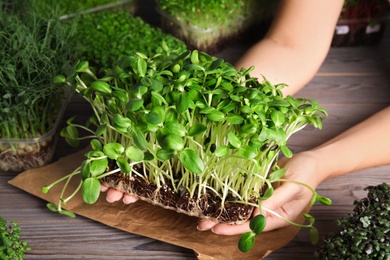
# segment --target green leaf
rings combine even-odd
[[[105,132],[107,128],[107,124],[102,124],[104,125],[99,125],[95,132],[96,137],[97,136],[100,136]]]
[[[190,171],[196,174],[201,174],[204,170],[204,164],[202,160],[196,152],[189,148],[185,148],[184,150],[180,152],[180,154],[179,158],[184,167]]]
[[[317,228],[313,227],[311,227],[309,232],[310,240],[313,245],[317,244],[319,240],[319,234]]]
[[[145,137],[142,131],[138,128],[134,128],[132,132],[132,138],[133,138],[136,145],[136,146],[142,150],[145,150],[147,148],[148,144],[148,142]]]
[[[189,97],[188,92],[182,92],[184,93],[180,93],[179,97],[176,102],[176,106],[177,112],[181,114],[182,113],[186,111],[188,109],[190,101]]]
[[[184,147],[184,141],[182,137],[176,134],[172,134],[172,133],[166,136],[163,141],[164,142],[164,146],[163,148],[165,149],[177,151],[181,151]]]
[[[214,60],[209,67],[208,70],[211,71],[216,69],[220,66],[221,66],[222,63],[224,63],[224,60],[220,58],[219,58],[215,60]]]
[[[60,83],[65,83],[66,81],[66,79],[64,75],[58,75],[54,78],[53,83],[57,84]]]
[[[100,193],[100,183],[98,179],[92,177],[85,179],[82,185],[82,197],[84,201],[88,204],[92,204],[96,202],[98,200]]]
[[[164,104],[168,104],[165,98],[160,94],[158,92],[152,91],[151,94],[153,98],[155,103],[159,103],[159,105]]]
[[[247,232],[243,234],[242,235],[239,240],[238,245],[239,250],[244,253],[250,251],[253,247],[255,243],[255,236],[256,234],[252,232]]]
[[[240,148],[241,146],[241,142],[239,138],[232,132],[229,132],[227,135],[228,141],[232,146],[236,148]]]
[[[75,69],[76,69],[76,72],[84,72],[89,70],[89,65],[88,61],[82,61],[78,63]]]
[[[116,129],[120,132],[128,132],[132,125],[132,121],[130,119],[119,114],[115,114],[114,117],[114,125],[115,129]]]
[[[58,212],[58,208],[55,204],[51,203],[47,203],[46,205],[49,210],[54,212]]]
[[[225,118],[225,114],[223,112],[216,110],[210,113],[206,114],[207,119],[208,119],[215,122],[219,122],[224,120]]]
[[[125,173],[129,173],[131,172],[131,168],[128,162],[125,158],[121,157],[120,157],[118,158],[117,158],[116,162],[117,166],[121,169],[121,171]]]
[[[285,168],[281,168],[277,170],[272,172],[269,176],[269,180],[271,183],[274,182],[278,181],[287,171]]]
[[[163,83],[161,81],[154,79],[152,79],[151,82],[151,89],[154,90],[154,92],[153,90],[152,93],[153,96],[153,92],[155,93],[158,93],[156,92],[155,91],[161,91],[163,88]]]
[[[182,125],[182,124],[175,122],[169,122],[165,124],[165,128],[170,132],[168,133],[174,133],[180,136],[185,136],[187,131],[186,130],[185,126]]]
[[[198,52],[197,50],[193,50],[191,54],[191,62],[194,64],[198,64],[199,62]]]
[[[197,136],[203,134],[207,129],[208,128],[204,125],[200,124],[195,124],[197,125],[194,125],[190,127],[188,132],[188,136]]]
[[[316,197],[318,202],[324,205],[330,206],[331,204],[332,206],[332,200],[329,198],[318,195]]]
[[[84,160],[81,165],[80,172],[82,181],[83,180],[84,180],[90,177],[91,177],[90,160]]]
[[[285,121],[286,117],[283,113],[277,110],[274,110],[271,114],[271,118],[273,122],[274,123],[276,128],[279,128],[283,126]]]
[[[251,159],[255,158],[258,153],[256,148],[252,147],[248,145],[245,145],[239,148],[239,152],[243,158],[250,159]]]
[[[67,210],[61,209],[62,210],[58,211],[60,214],[70,217],[74,218],[77,216],[72,212]]]
[[[260,214],[258,215],[257,215],[250,221],[249,226],[252,231],[257,235],[259,235],[264,229],[266,225],[266,219],[264,215]]]
[[[293,152],[285,145],[283,145],[282,147],[281,145],[281,150],[284,156],[288,158],[291,158],[293,156]]]
[[[226,117],[226,121],[231,124],[242,124],[244,120],[245,119],[241,116],[236,114],[228,114]]]
[[[112,91],[111,87],[108,83],[103,81],[98,80],[93,82],[92,81],[91,88],[96,91],[108,94],[112,93]]]
[[[214,150],[214,155],[218,157],[223,157],[227,155],[229,151],[229,150],[228,146],[223,145],[218,147],[217,147],[215,151]]]
[[[262,200],[266,200],[268,199],[273,195],[274,189],[271,185],[269,185],[262,196],[259,198]]]
[[[102,145],[100,141],[96,139],[92,139],[90,142],[91,148],[96,151],[101,151],[102,149]]]
[[[144,154],[142,150],[137,147],[133,146],[129,146],[125,149],[125,153],[128,158],[133,161],[138,162],[143,160],[144,158]]]
[[[104,145],[103,150],[104,154],[109,158],[115,160],[122,155],[125,149],[120,143],[115,142],[111,142]]]
[[[163,118],[161,118],[159,114],[155,112],[151,112],[149,113],[144,115],[145,120],[147,123],[157,125],[162,123],[163,122]]]
[[[127,110],[130,111],[136,111],[138,110],[143,106],[144,100],[140,99],[132,99],[128,102],[127,106]]]
[[[246,134],[250,134],[248,135],[256,133],[258,128],[257,124],[246,124],[241,127],[240,132]]]
[[[106,158],[100,158],[102,159],[94,160],[90,163],[90,172],[92,176],[98,176],[105,172],[108,166],[108,159]]]
[[[156,154],[157,158],[163,161],[169,160],[170,159],[175,155],[175,151],[171,150],[162,149],[158,150]]]
[[[147,63],[143,58],[139,58],[138,60],[137,58],[137,70],[136,72],[139,76],[144,77],[145,77],[147,68]]]
[[[308,213],[306,213],[304,214],[305,220],[310,224],[308,225],[313,225],[315,221],[315,218]]]

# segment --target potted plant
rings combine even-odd
[[[187,46],[191,49],[201,50],[210,54],[218,52],[228,43],[239,38],[240,35],[247,30],[249,26],[260,19],[268,19],[271,14],[276,1],[238,0],[197,1],[165,0],[156,0],[158,10],[161,15],[161,22],[163,30],[186,42]]]
[[[21,240],[20,237],[21,228],[16,221],[10,223],[2,217],[0,215],[0,258],[5,260],[18,259],[23,259],[24,255],[26,251],[30,250],[30,248],[27,244],[27,242]]]
[[[186,50],[186,45],[180,40],[168,34],[163,33],[161,29],[153,27],[145,22],[139,17],[135,17],[128,12],[121,10],[115,11],[102,11],[94,13],[88,13],[80,16],[77,21],[77,27],[76,32],[70,43],[80,51],[79,59],[93,61],[93,66],[102,67],[111,67],[118,60],[123,57],[137,52],[141,52],[147,55],[152,55],[157,53],[170,55],[162,49],[162,42],[171,49],[182,51]]]
[[[41,166],[51,161],[54,151],[58,134],[56,132],[66,105],[66,89],[53,83],[54,76],[63,72],[64,66],[69,59],[70,51],[65,48],[67,38],[71,33],[71,28],[63,25],[54,16],[50,18],[39,15],[39,11],[31,6],[28,12],[20,12],[9,5],[5,10],[1,4],[0,15],[0,26],[2,30],[0,36],[0,47],[1,51],[0,70],[0,171],[6,171],[19,172],[31,168]]]
[[[345,1],[337,24],[332,42],[332,47],[346,46],[369,45],[379,43],[385,30],[385,24],[386,12],[388,11],[389,3],[387,0],[347,0]]]
[[[390,209],[390,186],[386,183],[374,186],[367,186],[364,190],[368,191],[367,196],[358,201],[354,201],[354,210],[347,217],[336,221],[339,230],[332,233],[323,238],[321,247],[316,252],[316,257],[323,260],[332,259],[390,259],[390,234],[389,223],[390,219],[388,214]]]
[[[104,69],[100,76],[86,61],[78,63],[70,77],[59,76],[60,81],[70,86],[90,103],[94,113],[85,126],[73,122],[75,118],[70,118],[61,133],[71,145],[77,146],[81,139],[90,138],[90,151],[86,153],[86,159],[74,172],[42,188],[44,194],[61,181],[65,182],[58,205],[48,204],[49,208],[63,214],[74,215],[61,207],[80,190],[85,203],[94,203],[100,196],[100,183],[133,195],[141,199],[162,207],[193,216],[234,224],[242,223],[250,218],[255,207],[261,207],[261,201],[273,195],[274,184],[280,181],[286,170],[276,164],[281,153],[288,157],[293,156],[286,139],[309,124],[321,129],[324,111],[316,101],[282,96],[283,84],[274,85],[266,80],[260,82],[255,78],[249,76],[250,69],[237,71],[231,64],[202,52],[194,50],[177,55],[148,57],[140,53],[126,57],[113,69]],[[240,242],[240,249],[245,252],[253,246],[254,236],[262,232],[266,219],[260,215],[251,221],[252,231],[244,235]],[[80,185],[68,196],[65,192],[70,179],[80,175]],[[312,228],[313,239],[316,234],[312,217],[307,214],[308,224],[302,226]],[[309,187],[314,192],[313,201],[330,203]],[[78,129],[89,131],[89,136],[80,136]]]

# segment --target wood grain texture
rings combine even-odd
[[[15,176],[10,173],[0,173],[0,215],[9,220],[18,221],[22,229],[22,239],[27,241],[32,248],[24,259],[197,259],[193,251],[148,238],[124,232],[81,217],[73,219],[48,212],[44,202],[6,183]],[[390,33],[388,29],[379,45],[363,47],[333,48],[316,76],[297,96],[317,99],[324,108],[328,110],[329,115],[324,122],[324,127],[322,131],[309,127],[293,136],[289,142],[295,152],[311,148],[335,136],[390,104]],[[368,185],[375,185],[384,182],[390,183],[390,166],[383,166],[364,170],[326,181],[318,187],[319,194],[332,198],[334,205],[330,207],[315,204],[310,213],[316,217],[316,224],[322,237],[337,229],[335,222],[336,218],[346,217],[353,207],[352,203],[365,195],[363,188]],[[307,230],[302,229],[294,240],[284,247],[269,255],[266,259],[274,260],[305,259],[314,259],[313,254],[317,247],[310,244]],[[73,98],[66,111],[65,118],[78,113],[81,119],[86,117],[90,111],[86,103],[78,98]],[[248,44],[238,43],[230,46],[217,55],[231,62],[235,61],[248,48]],[[159,24],[151,5],[151,1],[142,1],[143,8],[140,14],[145,15],[145,19],[155,25]],[[55,156],[56,159],[76,151],[60,139]]]

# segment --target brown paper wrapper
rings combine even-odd
[[[85,204],[80,193],[62,207],[77,214],[121,230],[191,249],[197,254],[198,259],[261,259],[285,245],[295,237],[300,228],[292,226],[265,233],[257,236],[254,248],[246,253],[240,252],[237,245],[240,236],[218,236],[209,231],[203,232],[196,230],[197,218],[188,216],[141,201],[128,205],[121,202],[109,203],[105,200],[105,195],[101,194],[99,200],[93,205]],[[85,160],[84,154],[87,150],[84,150],[65,157],[52,164],[42,167],[25,171],[9,181],[10,184],[51,203],[57,204],[63,182],[53,187],[48,194],[42,193],[41,187],[49,184],[63,176],[69,174]],[[69,195],[79,183],[79,177],[74,177],[68,187]],[[297,222],[303,222],[302,218]]]

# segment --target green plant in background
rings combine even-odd
[[[150,57],[140,53],[124,58],[121,64],[111,69],[103,69],[99,75],[85,62],[78,63],[70,77],[59,76],[59,80],[70,86],[90,103],[94,113],[85,126],[74,123],[72,117],[60,134],[73,146],[77,146],[81,139],[90,138],[91,149],[86,155],[86,159],[78,169],[42,189],[45,194],[58,182],[65,181],[58,205],[49,204],[49,208],[64,214],[73,215],[62,208],[80,189],[85,203],[93,204],[98,199],[100,192],[100,182],[107,183],[107,177],[116,176],[117,180],[126,179],[155,187],[147,194],[140,194],[135,190],[126,190],[150,202],[173,210],[172,203],[168,198],[157,199],[168,190],[178,197],[188,199],[188,203],[176,211],[229,223],[241,223],[249,218],[254,207],[276,213],[261,207],[261,201],[272,196],[275,183],[281,181],[286,170],[279,167],[277,163],[280,152],[289,158],[293,155],[287,144],[288,137],[310,124],[321,129],[324,111],[316,101],[282,96],[283,84],[273,85],[266,80],[261,82],[248,75],[252,69],[237,71],[231,64],[202,52],[186,51],[179,55],[164,56],[160,54]],[[80,184],[70,196],[64,194],[70,179],[75,176],[81,176]],[[255,235],[261,233],[264,219],[254,218],[252,225]],[[307,214],[308,225],[293,224],[311,229],[315,240],[314,218]],[[305,184],[313,193],[313,201],[331,203]],[[249,238],[241,240],[240,245],[254,242],[252,234]],[[80,137],[78,129],[86,130],[90,135]],[[251,245],[239,246],[244,251],[250,250]]]
[[[20,240],[20,235],[21,229],[17,222],[8,223],[5,219],[0,216],[0,259],[5,260],[22,260],[24,256],[25,252],[31,249],[27,244],[27,242]]]
[[[71,34],[71,27],[65,26],[54,16],[50,19],[41,18],[38,11],[31,8],[30,12],[21,14],[0,9],[0,25],[2,29],[0,35],[0,98],[0,138],[32,138],[37,137],[45,133],[53,126],[56,116],[61,106],[61,100],[65,89],[52,83],[56,74],[63,73],[70,60],[72,51],[66,49],[66,43]]]
[[[163,40],[170,49],[181,51],[187,50],[184,43],[171,35],[165,34],[159,28],[155,28],[145,22],[139,17],[135,17],[129,13],[124,11],[102,11],[100,12],[86,14],[79,17],[77,28],[77,32],[72,42],[81,52],[81,59],[93,61],[93,65],[100,67],[110,67],[122,57],[139,52],[145,53],[150,56],[157,53],[168,55],[170,54],[163,51],[162,44]]]
[[[204,51],[210,54],[217,52],[228,42],[233,39],[238,40],[240,36],[252,25],[268,19],[274,14],[278,1],[252,0],[220,0],[206,1],[192,0],[188,1],[182,0],[156,0],[157,5],[162,16],[162,26],[164,30],[185,41],[189,48]]]
[[[229,25],[236,20],[245,18],[253,15],[253,11],[262,6],[258,3],[265,4],[261,1],[251,0],[216,0],[210,1],[192,0],[188,1],[182,0],[155,0],[161,10],[175,17],[184,24],[204,29],[218,27],[221,25]]]
[[[60,23],[54,9],[51,14],[47,13],[41,15],[39,5],[35,5],[37,1],[22,1],[26,4],[24,9],[17,9],[14,5],[6,9],[0,8],[0,25],[1,29],[0,36],[0,140],[39,138],[52,129],[55,123],[63,104],[65,89],[61,86],[53,84],[53,78],[60,73],[64,73],[74,51],[67,48],[67,43],[72,34],[73,28],[70,23],[66,24]],[[17,147],[0,142],[0,165],[9,164],[6,169],[15,164],[12,152],[20,148],[23,153],[31,151],[32,147],[27,147],[26,143],[17,144]]]
[[[369,186],[364,189],[368,191],[367,196],[359,201],[355,201],[353,212],[347,217],[343,219],[338,219],[336,222],[340,230],[332,233],[324,238],[321,247],[316,253],[316,257],[323,260],[338,259],[367,259],[390,260],[390,219],[389,215],[390,209],[390,186],[385,183],[375,186]]]

